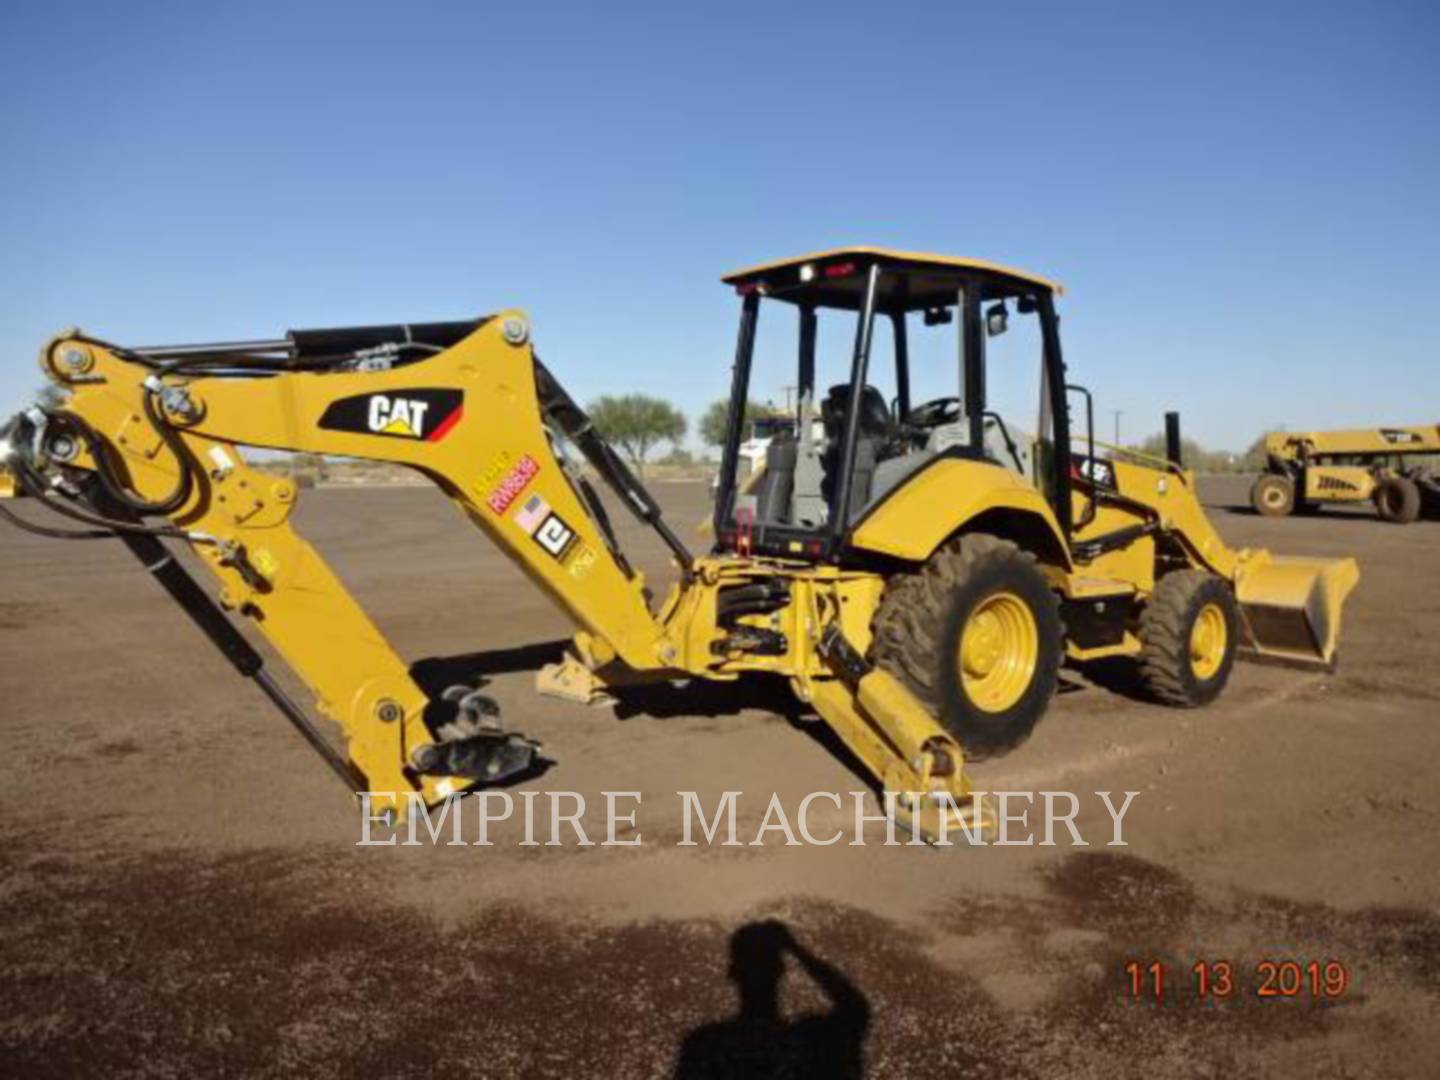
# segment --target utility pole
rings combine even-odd
[[[1123,410],[1117,409],[1111,409],[1114,419],[1114,446],[1120,446],[1120,419],[1123,414]]]

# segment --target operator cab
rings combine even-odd
[[[855,247],[754,267],[723,278],[743,299],[726,441],[716,493],[715,528],[719,548],[812,560],[839,556],[852,529],[904,483],[938,459],[958,456],[1013,471],[1045,493],[1064,529],[1069,525],[1069,435],[1054,297],[1059,285],[1016,270],[974,260]],[[769,372],[795,391],[794,423],[780,430],[766,448],[763,464],[748,480],[740,451],[744,413],[756,372],[778,359],[779,368]],[[779,349],[760,328],[794,326]],[[1015,345],[998,349],[1001,334]]]

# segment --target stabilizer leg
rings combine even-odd
[[[990,830],[994,826],[993,814],[972,795],[972,787],[963,770],[963,753],[957,742],[945,733],[914,696],[893,676],[869,664],[841,633],[838,623],[830,623],[817,644],[817,652],[837,677],[808,683],[809,698],[823,718],[888,791],[896,794],[900,818],[932,843],[955,835],[964,828],[972,835]]]

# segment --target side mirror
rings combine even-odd
[[[988,308],[985,317],[987,336],[996,337],[1006,332],[1008,328],[1008,311],[1003,301]]]

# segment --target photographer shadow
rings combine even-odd
[[[769,920],[742,925],[731,937],[728,976],[735,984],[739,1000],[735,1017],[696,1028],[685,1037],[674,1076],[678,1080],[714,1080],[718,1078],[808,1077],[842,1080],[863,1076],[863,1050],[871,1015],[870,1002],[842,971],[816,956],[797,941],[783,921]],[[829,1003],[829,1009],[786,1020],[781,1009],[781,989],[787,969],[787,955],[820,990]]]

